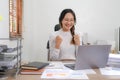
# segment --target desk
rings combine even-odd
[[[89,77],[89,80],[120,80],[120,76],[107,76],[101,75],[99,69],[94,69],[97,74],[90,74],[86,75]],[[44,80],[42,79],[40,79],[40,75],[17,75],[17,77],[16,78],[10,77],[6,80]],[[50,80],[50,79],[43,79],[45,80]],[[57,79],[53,79],[55,80]],[[54,80],[52,79],[51,80]],[[59,78],[59,80],[60,80],[60,79]]]
[[[101,74],[99,69],[92,69],[97,73],[95,74],[87,74],[87,75],[89,79],[90,80],[120,80],[120,76],[115,76],[117,75],[112,76],[108,76],[102,75]],[[10,77],[6,80],[58,80],[58,79],[43,79],[39,78],[42,76],[40,75],[19,75],[21,74],[17,75],[15,78],[11,77]],[[66,63],[65,60],[64,63]],[[59,80],[62,80],[60,78]],[[68,63],[68,62],[67,61],[67,63]],[[71,62],[70,61],[70,63],[71,63]],[[73,62],[72,61],[72,63],[73,63]],[[64,80],[65,80],[65,79],[64,78]],[[68,80],[68,79],[67,78],[67,80]],[[69,80],[70,80],[70,79],[69,78]],[[73,79],[72,78],[72,80],[73,80]],[[75,80],[75,79],[74,78],[74,80]],[[80,80],[81,80],[81,79],[80,78]]]

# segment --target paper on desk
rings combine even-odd
[[[92,69],[86,69],[82,70],[78,70],[86,74],[96,74],[96,72]]]
[[[73,70],[74,71],[78,71],[82,72],[86,74],[96,74],[96,72],[92,69],[85,69],[83,70]],[[64,69],[72,70],[72,69],[68,68],[69,67],[64,66]]]
[[[64,67],[63,63],[61,62],[50,62],[50,64],[45,68],[48,69],[63,69]]]
[[[70,79],[88,79],[87,75],[83,72],[79,71],[75,71],[73,70],[69,76],[68,79],[70,76]]]
[[[41,76],[41,78],[52,79],[88,79],[87,75],[86,74],[79,71],[68,70],[67,68],[67,70],[63,69],[46,69]]]
[[[100,71],[102,75],[120,75],[120,69],[110,67],[106,67],[104,68],[100,68]]]

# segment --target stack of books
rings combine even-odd
[[[45,67],[48,65],[49,65],[49,63],[43,62],[31,62],[27,64],[21,66],[22,70],[21,68],[21,74],[42,74],[42,72],[43,72]]]

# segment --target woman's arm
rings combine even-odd
[[[74,37],[75,45],[79,46],[80,44],[80,36],[78,34],[74,35]]]
[[[75,34],[76,39],[77,38],[75,42],[77,45],[77,46],[82,45],[83,45],[83,33],[81,32],[76,31]]]
[[[60,48],[61,41],[59,37],[56,37],[55,34],[51,34],[53,35],[50,35],[49,41],[50,47],[50,60],[59,60],[59,55],[60,51],[59,47]]]

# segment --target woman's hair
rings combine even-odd
[[[76,23],[76,17],[74,11],[71,9],[64,9],[61,13],[59,17],[59,23],[61,26],[62,28],[62,21],[67,13],[71,13],[72,14],[74,18],[74,22]],[[73,37],[75,33],[75,31],[74,33],[75,29],[74,24],[70,30],[72,35],[72,43],[75,44],[74,37]]]

